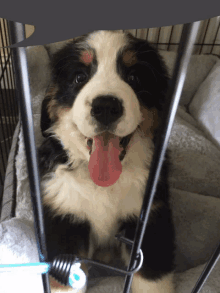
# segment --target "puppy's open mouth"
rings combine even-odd
[[[127,148],[128,145],[130,141],[133,134],[129,134],[128,136],[121,138],[119,138],[120,144],[119,142],[119,146],[123,149],[122,150],[119,155],[119,159],[121,162],[124,158],[126,154]],[[91,156],[93,144],[94,139],[92,138],[86,138],[87,140],[87,148],[89,149],[89,153]]]
[[[89,151],[90,155],[89,165],[88,165],[91,178],[95,184],[99,186],[106,187],[114,184],[119,178],[122,171],[122,166],[121,162],[124,158],[126,154],[127,148],[133,133],[125,137],[121,138],[112,134],[108,132],[105,132],[100,135],[98,135],[92,138],[86,138],[87,142],[87,147]]]

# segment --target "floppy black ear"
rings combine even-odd
[[[167,68],[165,62],[157,49],[152,46],[151,44],[147,43],[147,45],[144,49],[144,45],[140,50],[140,55],[142,59],[149,71],[149,76],[151,76],[150,80],[151,86],[151,91],[154,95],[157,109],[161,111],[166,101],[165,102],[166,95],[169,85],[169,77]]]
[[[51,99],[45,98],[42,103],[41,110],[41,123],[40,123],[42,135],[45,137],[49,136],[50,135],[45,132],[45,131],[51,127],[52,123],[52,121],[49,116],[48,109],[49,104],[50,100]]]
[[[163,111],[164,104],[166,103],[166,94],[168,89],[169,77],[168,71],[165,63],[157,48],[156,48],[146,40],[140,39],[128,34],[131,45],[129,49],[134,52],[134,55],[137,61],[137,66],[134,62],[134,67],[138,68],[138,79],[142,87],[140,91],[138,89],[138,96],[143,105],[149,108],[155,108],[159,111]]]
[[[51,85],[47,90],[46,94],[41,106],[41,130],[42,134],[44,137],[48,137],[49,135],[50,134],[45,131],[48,130],[57,119],[57,104],[55,98],[57,92],[57,88],[55,85]]]

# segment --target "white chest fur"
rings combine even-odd
[[[91,224],[92,231],[96,234],[98,242],[106,242],[112,235],[117,227],[117,221],[133,214],[139,216],[143,198],[143,194],[149,172],[148,168],[152,153],[149,147],[146,149],[148,143],[139,140],[135,142],[134,146],[127,152],[126,159],[123,163],[123,171],[118,181],[113,185],[109,187],[100,187],[94,184],[90,177],[88,169],[88,162],[82,163],[79,167],[72,171],[68,171],[66,165],[59,165],[48,181],[45,177],[44,186],[44,203],[52,208],[56,214],[73,214],[82,220],[87,219]]]

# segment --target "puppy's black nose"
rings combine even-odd
[[[123,113],[123,109],[122,104],[118,99],[111,96],[102,96],[94,99],[92,103],[91,115],[96,118],[96,120],[106,126],[113,123],[121,117]]]

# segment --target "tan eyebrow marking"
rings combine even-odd
[[[136,64],[137,60],[137,59],[136,55],[134,51],[129,50],[125,52],[124,51],[123,57],[123,61],[127,66],[131,66],[135,64]]]
[[[81,55],[80,59],[85,65],[89,65],[92,61],[94,57],[93,54],[93,53],[94,52],[90,51],[86,50],[88,51],[83,51]]]

